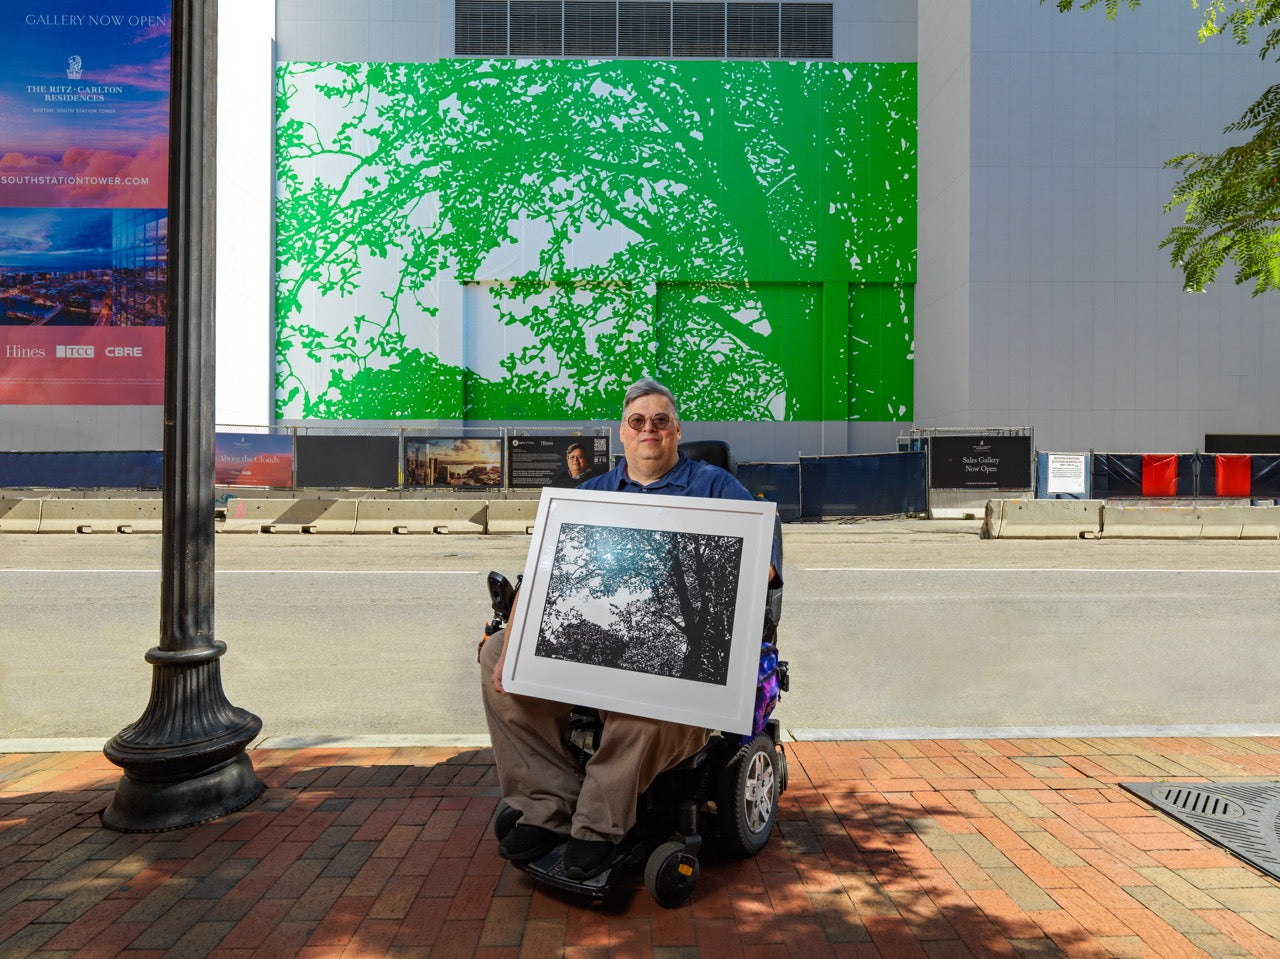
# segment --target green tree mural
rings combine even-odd
[[[643,374],[659,374],[681,394],[685,417],[706,420],[821,419],[827,415],[817,357],[831,348],[830,317],[893,325],[894,336],[847,338],[839,345],[854,382],[841,384],[846,410],[854,406],[860,356],[876,366],[873,392],[888,392],[880,419],[909,418],[912,347],[907,291],[915,276],[915,65],[899,64],[532,60],[454,60],[428,64],[282,64],[278,77],[277,408],[284,418],[612,419],[623,387]],[[851,288],[898,290],[890,306],[868,320],[849,305]]]

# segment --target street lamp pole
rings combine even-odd
[[[214,228],[217,0],[173,0],[168,233],[168,324],[166,333],[161,612],[160,644],[145,655],[153,670],[150,700],[142,716],[106,743],[104,754],[125,771],[112,800],[101,816],[105,826],[124,831],[161,831],[217,818],[251,803],[265,789],[244,750],[261,729],[260,718],[231,704],[223,693],[219,661],[227,646],[213,638],[214,588],[214,381],[213,364]]]

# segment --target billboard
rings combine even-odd
[[[0,404],[162,405],[166,310],[170,4],[153,0],[119,0],[105,7],[66,0],[18,0],[0,9],[0,102],[4,113],[0,129]]]
[[[1032,436],[999,436],[985,435],[935,436],[929,438],[929,467],[930,487],[936,489],[1032,489]]]
[[[456,59],[427,63],[282,63],[277,67],[276,415],[285,420],[613,420],[624,388],[643,375],[657,376],[676,392],[685,421],[911,421],[914,364],[913,289],[916,273],[917,66],[913,63],[604,60]]]
[[[398,457],[399,441],[396,436],[376,435],[300,435],[296,435],[294,444],[296,482],[298,487],[391,489],[400,485]]]
[[[536,488],[545,486],[572,488],[589,478],[606,472],[612,467],[609,436],[520,435],[507,437],[507,448],[509,476],[508,485],[513,488]]]
[[[293,488],[293,439],[291,435],[232,432],[217,432],[215,443],[215,485]]]
[[[404,443],[405,454],[404,481],[406,486],[441,486],[455,488],[480,487],[497,487],[502,485],[502,448],[500,440],[457,437],[438,437],[406,436]]]

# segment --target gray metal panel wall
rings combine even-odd
[[[1162,166],[1169,157],[1196,149],[1215,152],[1228,142],[1221,133],[1272,80],[1272,67],[1258,60],[1256,47],[1239,47],[1228,38],[1197,42],[1199,15],[1188,3],[1144,3],[1136,12],[1123,7],[1113,24],[1095,10],[1060,15],[1053,6],[1017,0],[972,0],[970,117],[969,342],[945,344],[968,368],[967,405],[921,403],[916,413],[922,424],[1033,425],[1041,448],[1169,451],[1198,449],[1206,431],[1263,432],[1280,401],[1280,382],[1270,371],[1280,359],[1276,293],[1256,299],[1232,282],[1230,264],[1218,284],[1205,294],[1185,294],[1159,243],[1181,214],[1161,214],[1176,174]],[[916,389],[927,395],[936,371],[920,369]]]

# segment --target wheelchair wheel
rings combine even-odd
[[[645,885],[653,900],[664,908],[676,908],[688,900],[692,894],[700,875],[700,866],[697,858],[686,853],[684,843],[671,841],[660,845],[649,855],[645,870]]]
[[[520,811],[510,806],[504,801],[500,800],[493,821],[493,831],[496,839],[500,842],[512,831],[522,815]]]
[[[721,839],[727,851],[740,855],[753,855],[762,849],[771,835],[776,818],[781,783],[774,741],[768,736],[761,733],[740,749],[721,772],[717,797],[717,809]]]

